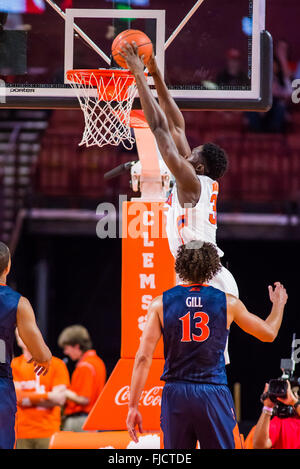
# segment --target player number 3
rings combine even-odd
[[[216,225],[217,223],[217,201],[218,197],[219,187],[218,183],[215,181],[212,188],[213,192],[210,200],[211,206],[211,212],[209,215],[209,220],[211,224]]]
[[[181,342],[189,342],[194,341],[199,342],[203,342],[208,339],[210,334],[210,330],[207,325],[209,321],[209,317],[206,313],[202,312],[198,312],[194,313],[193,320],[195,321],[194,326],[195,328],[200,329],[201,333],[199,334],[191,334],[191,314],[189,311],[185,316],[179,318],[182,323],[182,337]]]

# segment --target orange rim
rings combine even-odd
[[[113,76],[122,80],[123,81],[128,81],[128,86],[134,83],[135,79],[134,75],[128,70],[124,69],[76,69],[67,71],[67,79],[72,82],[80,84],[88,84],[97,87],[99,83],[99,80],[101,77],[106,84]]]
[[[128,95],[127,92],[129,87],[135,83],[135,77],[129,70],[123,69],[76,69],[67,71],[67,79],[74,84],[85,86],[84,85],[97,88],[100,99],[104,101],[113,101],[111,100],[122,101],[128,99]]]

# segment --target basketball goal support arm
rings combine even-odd
[[[86,33],[74,23],[74,29],[79,36],[84,40],[86,44],[90,46],[109,66],[111,63],[111,59],[94,43]],[[66,16],[66,15],[53,0],[46,0],[46,1],[50,7],[51,6],[64,20],[65,22]]]

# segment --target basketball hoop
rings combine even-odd
[[[84,114],[85,123],[85,127],[82,139],[79,145],[85,145],[88,147],[95,145],[101,147],[108,144],[118,146],[121,142],[126,149],[132,149],[135,140],[131,132],[130,122],[130,117],[133,101],[136,93],[135,78],[128,70],[122,69],[99,69],[91,70],[84,69],[80,70],[71,70],[67,72],[67,78],[73,88],[74,88],[82,110]]]

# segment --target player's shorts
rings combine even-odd
[[[15,415],[17,410],[15,389],[13,381],[11,379],[5,378],[0,377],[0,449],[13,449],[15,444]]]
[[[164,387],[162,395],[161,418],[161,427],[164,437],[164,449],[195,449],[198,441],[200,445],[200,449],[232,449],[236,448],[235,439],[240,439],[233,401],[229,388],[225,385],[218,385],[181,382],[167,382]]]

